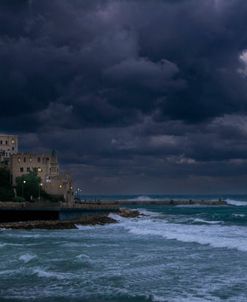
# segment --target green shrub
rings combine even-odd
[[[14,197],[14,193],[12,189],[7,188],[3,187],[0,187],[0,201],[12,201]]]
[[[25,199],[23,197],[17,196],[15,197],[14,197],[13,201],[16,202],[25,202]]]
[[[12,201],[14,197],[14,192],[11,183],[11,178],[10,174],[8,170],[4,168],[0,168],[0,201]]]

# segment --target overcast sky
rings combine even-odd
[[[247,191],[247,0],[61,0],[0,0],[0,132],[19,133],[22,150],[42,151],[56,149],[63,167],[71,172],[77,185],[83,188],[84,193],[242,193]]]

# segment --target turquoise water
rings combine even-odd
[[[0,301],[95,301],[99,302],[126,301],[189,301],[247,301],[247,206],[242,199],[240,206],[207,207],[199,206],[176,207],[150,206],[139,208],[146,216],[133,219],[126,219],[113,215],[119,222],[118,224],[92,227],[79,225],[77,230],[62,230],[56,231],[42,230],[24,231],[4,230],[0,231]]]

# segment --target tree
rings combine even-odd
[[[0,201],[12,201],[14,197],[14,192],[11,183],[11,178],[10,174],[8,170],[4,168],[0,168]]]
[[[29,201],[33,198],[38,198],[43,192],[43,191],[40,185],[41,181],[41,179],[35,172],[31,172],[28,174],[26,174],[16,178],[16,189],[17,195],[22,197]]]

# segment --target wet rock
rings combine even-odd
[[[107,216],[84,216],[79,219],[75,220],[65,221],[60,221],[56,220],[52,221],[51,220],[47,221],[33,221],[17,222],[1,223],[0,225],[0,229],[76,229],[76,224],[83,225],[102,225],[112,223],[117,223],[117,221]]]
[[[135,210],[123,209],[123,208],[118,211],[118,215],[125,218],[131,218],[140,217],[141,215],[139,211]]]

